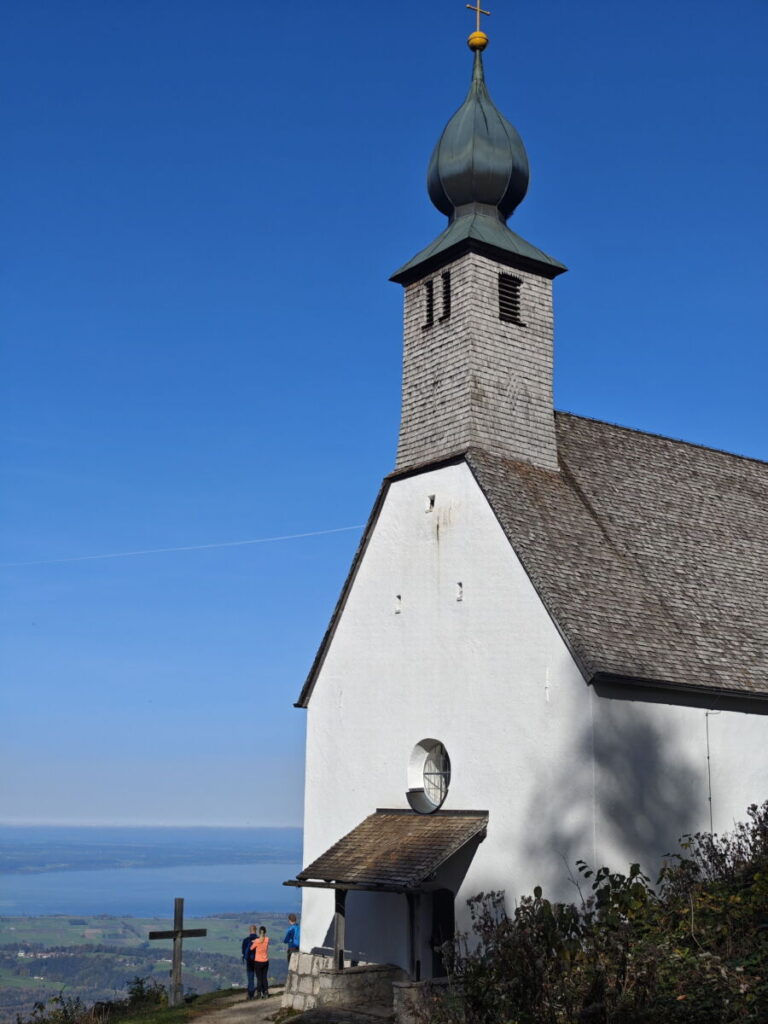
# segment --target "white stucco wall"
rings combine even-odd
[[[452,781],[445,809],[486,809],[490,815],[488,837],[479,847],[456,895],[457,926],[467,928],[466,899],[482,890],[505,888],[511,900],[541,883],[552,897],[571,898],[576,894],[567,872],[577,858],[623,866],[640,853],[665,853],[682,827],[708,827],[705,712],[695,709],[599,698],[588,688],[466,465],[458,464],[397,481],[390,488],[308,706],[304,864],[309,863],[379,807],[406,807],[407,766],[414,744],[428,736],[443,741],[452,761]],[[767,797],[768,718],[725,713],[709,718],[715,827],[722,828],[743,815],[747,804]],[[393,962],[407,968],[406,898],[354,896],[348,908],[348,945],[363,959]],[[327,945],[334,907],[331,891],[303,890],[302,949]],[[426,512],[428,495],[435,495],[434,511]]]
[[[568,821],[591,851],[592,776],[588,761],[569,765],[571,732],[589,729],[589,709],[584,682],[467,467],[462,464],[404,479],[391,486],[309,704],[307,729],[305,863],[311,861],[378,807],[405,807],[406,771],[413,745],[426,736],[444,741],[451,758],[453,778],[445,808],[489,810],[489,838],[480,846],[457,903],[459,913],[465,897],[492,886],[523,892],[540,880],[539,858],[547,859],[553,872],[559,862],[542,831],[550,788],[560,776],[567,776]],[[304,891],[302,937],[307,949],[325,944],[332,917],[332,893],[319,890]],[[371,935],[368,948],[360,951],[375,960],[384,952]],[[429,494],[435,494],[434,511],[425,512]],[[457,583],[462,582],[463,600],[457,601]],[[350,935],[361,930],[350,920]]]
[[[715,712],[677,705],[601,698],[592,693],[597,857],[620,868],[633,860],[639,860],[654,878],[661,856],[677,850],[681,833],[710,829],[707,728],[709,724],[709,765],[711,770],[712,824],[715,832],[728,831],[736,821],[745,820],[748,806],[768,799],[768,716],[725,711]]]

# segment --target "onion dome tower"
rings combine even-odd
[[[458,251],[481,251],[482,247],[496,247],[513,266],[523,262],[552,278],[567,268],[507,228],[505,223],[526,195],[530,177],[527,153],[519,133],[494,105],[486,86],[482,56],[489,38],[479,30],[469,35],[468,44],[475,57],[470,87],[465,101],[448,122],[433,151],[427,174],[428,193],[435,207],[449,218],[449,225],[435,241],[394,274],[391,280],[405,284],[428,268],[455,256]]]
[[[448,122],[432,154],[427,175],[428,191],[433,204],[450,219],[468,214],[467,207],[473,207],[505,222],[526,195],[529,181],[529,169],[527,155],[520,135],[495,107],[486,87],[480,47],[474,50],[474,65],[470,89],[464,103]]]
[[[482,54],[489,39],[478,27],[467,40],[473,55],[472,79],[465,101],[447,123],[433,151],[426,181],[431,202],[449,219],[446,229],[427,247],[396,272],[391,279],[405,286],[405,318],[402,416],[396,469],[410,469],[457,456],[471,448],[558,471],[552,400],[552,352],[553,348],[552,279],[567,268],[509,229],[507,221],[528,192],[529,160],[520,135],[494,105],[485,82]]]

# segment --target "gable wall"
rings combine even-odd
[[[579,858],[621,869],[640,856],[651,873],[682,831],[709,827],[706,726],[709,721],[714,826],[722,831],[744,816],[747,804],[768,798],[768,717],[725,712],[707,718],[701,709],[598,697],[585,683],[467,466],[462,463],[397,481],[390,488],[308,705],[304,863],[308,864],[378,807],[406,807],[407,765],[414,744],[428,736],[444,742],[452,760],[453,777],[445,808],[489,810],[489,836],[479,847],[460,886],[456,906],[458,927],[468,927],[465,899],[484,889],[505,888],[511,900],[541,883],[550,896],[571,899],[577,894],[567,875]],[[347,943],[364,959],[408,965],[406,898],[350,895]],[[327,945],[333,909],[332,892],[304,889],[302,948]],[[422,932],[428,939],[428,912],[423,909]],[[429,494],[435,494],[434,512],[425,512]],[[463,583],[463,600],[457,601],[457,582]]]
[[[534,864],[549,857],[554,872],[559,860],[541,832],[551,779],[568,774],[569,820],[591,856],[591,768],[588,758],[573,764],[569,733],[589,727],[589,705],[586,686],[465,463],[398,481],[391,486],[307,708],[305,865],[378,807],[406,807],[406,770],[413,745],[428,736],[445,742],[454,771],[446,809],[487,809],[490,813],[489,835],[475,856],[457,904],[481,889],[506,883],[513,892],[523,891],[540,880]],[[332,893],[305,889],[302,936],[308,948],[325,943],[332,914]],[[391,960],[401,954],[401,924],[393,922],[377,936],[360,936],[364,958]],[[435,494],[434,512],[424,512],[429,494]],[[457,582],[463,583],[463,601],[457,601]],[[397,594],[401,595],[401,612],[396,613]]]

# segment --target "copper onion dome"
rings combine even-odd
[[[528,158],[520,135],[498,110],[491,99],[485,83],[480,46],[473,48],[470,38],[470,45],[474,50],[474,65],[471,85],[465,101],[448,122],[432,154],[427,175],[428,191],[434,206],[451,219],[473,212],[495,213],[505,222],[526,195],[529,181]]]

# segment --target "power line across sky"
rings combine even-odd
[[[349,526],[291,534],[233,541],[126,551],[60,558],[0,563],[0,568],[47,565],[122,558],[179,552],[184,552],[254,545],[315,537],[363,529],[363,523]]]

